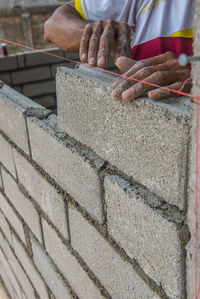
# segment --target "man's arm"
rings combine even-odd
[[[115,57],[124,56],[131,57],[130,40],[130,29],[127,24],[110,20],[105,20],[93,22],[88,22],[83,20],[75,8],[75,2],[71,2],[58,8],[50,18],[46,22],[44,28],[46,40],[55,44],[64,51],[73,52],[80,52],[80,59],[85,62],[93,66],[97,65],[100,67],[105,67],[112,51]]]
[[[52,42],[58,46],[61,50],[71,52],[79,52],[80,43],[84,30],[85,26],[88,22],[82,19],[78,12],[76,11],[75,7],[75,3],[74,1],[57,8],[56,10],[50,18],[45,22],[44,29],[44,37],[47,41]]]

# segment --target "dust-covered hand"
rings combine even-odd
[[[146,82],[168,88],[176,91],[181,89],[185,92],[190,92],[192,85],[191,80],[188,80],[186,84],[182,84],[190,77],[190,69],[187,67],[182,67],[179,65],[177,57],[171,52],[167,52],[167,53],[137,62],[126,57],[121,57],[117,59],[116,64],[119,69],[123,72],[125,77],[130,77],[130,79],[122,78],[119,79],[114,82],[113,87],[112,98],[115,100],[120,100],[131,101],[141,96],[146,92],[148,92],[148,96],[153,100],[159,100],[168,98],[178,96],[178,94],[171,91],[162,89],[151,85],[146,84],[142,82],[138,82],[137,80]]]
[[[88,62],[89,65],[94,66],[105,67],[107,63],[109,57],[111,52],[115,59],[121,56],[132,57],[131,53],[130,42],[130,27],[126,23],[118,22],[111,20],[103,20],[105,21],[90,22],[86,25],[83,34],[80,44],[80,59],[84,62]]]

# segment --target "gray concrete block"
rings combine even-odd
[[[148,287],[136,273],[131,265],[116,253],[115,251],[95,229],[95,228],[86,221],[78,212],[73,209],[69,209],[70,217],[70,222],[72,246],[75,248],[87,264],[107,290],[112,298],[130,298],[135,299],[142,298],[155,299],[159,298],[156,294],[151,291]]]
[[[34,83],[26,84],[22,86],[22,92],[25,96],[30,97],[40,96],[43,95],[55,93],[56,91],[55,81],[53,80],[49,80],[47,81],[40,82],[38,83]]]
[[[13,153],[12,149],[9,143],[5,140],[3,136],[0,135],[0,161],[9,171],[16,179],[16,174],[14,162]]]
[[[114,81],[115,77],[96,70],[92,70],[82,66],[80,69],[72,69],[60,68],[57,75],[58,126],[80,142],[92,148],[95,152],[125,173],[136,181],[144,185],[170,203],[176,205],[181,209],[185,208],[185,194],[186,170],[188,151],[190,119],[191,115],[190,110],[190,100],[186,98],[172,99],[161,102],[154,102],[144,97],[137,100],[130,104],[125,104],[121,102],[112,101],[111,96],[111,83]]]
[[[72,53],[68,52],[64,52],[64,57],[68,59],[75,60],[79,60],[79,53],[77,52]]]
[[[41,96],[33,99],[35,102],[46,108],[56,107],[54,106],[56,106],[56,102],[55,95],[53,94],[51,95]]]
[[[184,272],[184,255],[176,225],[167,221],[157,212],[152,209],[144,203],[145,199],[139,194],[137,189],[133,187],[126,181],[117,176],[107,176],[105,180],[105,198],[107,209],[107,218],[108,230],[113,237],[125,250],[130,257],[136,259],[144,270],[158,285],[162,285],[170,298],[184,298],[185,287]]]
[[[25,120],[23,113],[25,112],[25,109],[21,107],[14,102],[12,98],[12,93],[5,87],[2,88],[4,89],[0,89],[0,127],[2,131],[6,134],[18,145],[27,153],[29,153],[27,134]],[[17,95],[20,97],[20,94]]]
[[[56,271],[54,266],[49,258],[38,242],[32,237],[31,236],[31,241],[33,252],[33,259],[36,266],[38,270],[41,274],[52,292],[55,296],[57,298],[61,298],[66,299],[71,298],[69,291],[62,280],[61,280],[60,276]]]
[[[11,245],[12,247],[12,238],[11,231],[6,219],[5,218],[5,217],[0,210],[0,225],[1,229],[3,232],[8,241]]]
[[[24,270],[16,258],[13,252],[10,248],[7,242],[6,243],[6,252],[8,259],[9,264],[16,277],[17,277],[20,284],[22,286],[27,298],[34,299],[35,299],[35,293],[32,285]]]
[[[28,67],[31,66],[41,65],[57,63],[60,61],[62,61],[63,60],[54,56],[48,55],[47,55],[43,53],[35,53],[32,52],[25,54],[26,60],[26,64]],[[44,49],[45,52],[51,54],[58,56],[64,57],[64,55],[62,51],[56,48],[54,49]]]
[[[0,73],[0,80],[4,82],[5,84],[9,84],[10,86],[11,82],[12,82],[10,73]]]
[[[16,183],[8,173],[4,170],[2,170],[3,179],[4,185],[4,189],[7,196],[9,198],[13,205],[26,223],[41,243],[42,241],[42,234],[40,224],[40,219],[38,214],[35,208],[29,199],[26,198],[20,191]]]
[[[11,73],[12,79],[13,84],[23,84],[25,83],[37,81],[50,79],[51,77],[50,68],[47,66],[43,66],[45,67],[30,68],[32,69],[19,70]]]
[[[7,261],[1,249],[0,250],[0,260],[4,269],[6,272],[13,287],[19,299],[21,296],[21,289],[19,284],[14,275],[12,270],[11,270],[10,266]]]
[[[79,264],[74,256],[70,253],[68,249],[63,243],[56,233],[49,225],[44,219],[42,222],[43,226],[45,245],[46,250],[57,266],[66,278],[75,292],[79,298],[86,298],[84,299],[93,298],[103,298],[99,291],[83,269]]]
[[[24,249],[22,245],[13,234],[13,241],[15,254],[23,266],[26,272],[34,286],[36,290],[42,299],[49,299],[49,297],[47,289],[45,284],[37,270],[36,270],[34,265],[32,261],[25,250]]]
[[[24,244],[26,245],[26,241],[24,231],[23,225],[18,217],[15,213],[14,211],[8,203],[4,196],[0,193],[1,207],[1,209],[5,216],[8,220],[17,233]]]
[[[91,161],[82,154],[78,147],[73,145],[67,140],[62,140],[57,137],[55,130],[51,129],[50,124],[45,124],[45,122],[33,118],[28,120],[28,128],[30,137],[30,141],[33,159],[42,167],[60,184],[65,188],[67,192],[87,210],[94,217],[98,219],[96,220],[102,221],[102,213],[101,190],[100,181],[96,170],[103,165],[104,161],[95,155],[91,159]],[[96,165],[96,168],[91,165]]]
[[[36,169],[22,156],[15,150],[14,154],[19,181],[26,189],[33,198],[39,205],[43,211],[47,214],[49,218],[57,228],[61,232],[65,238],[68,238],[67,223],[67,215],[64,203],[61,196],[58,194],[56,189],[48,183],[46,179],[36,171]]]
[[[4,57],[0,57],[0,68],[1,72],[4,71],[8,71],[16,69],[18,69],[18,65],[16,56],[14,55],[10,56]]]

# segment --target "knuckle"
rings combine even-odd
[[[100,35],[99,34],[93,33],[90,39],[94,41],[97,40],[101,39],[100,38]]]

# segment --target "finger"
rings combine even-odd
[[[123,56],[122,56],[118,58],[117,59],[115,63],[115,64],[119,70],[123,73],[127,72],[136,62],[136,61],[127,57]]]
[[[134,85],[138,83],[138,81],[145,81],[148,77],[156,72],[161,71],[166,71],[170,69],[170,68],[167,63],[163,63],[165,64],[161,64],[153,66],[146,67],[136,72],[130,79],[116,82],[113,84],[114,88],[112,95],[113,99],[118,100],[119,100],[122,98],[122,94],[125,90]],[[116,84],[119,83],[118,85]]]
[[[89,45],[88,56],[88,64],[93,66],[97,64],[97,59],[99,47],[101,37],[103,30],[102,26],[102,22],[100,21],[98,22],[96,22],[93,29],[93,33],[90,39]]]
[[[132,77],[135,74],[134,63],[136,63],[135,61],[129,58],[125,57],[121,57],[117,59],[117,61],[121,60],[122,61],[123,59],[126,64],[124,68],[128,69],[122,76],[124,77],[121,77],[114,82],[112,86],[112,89],[114,89],[120,84],[124,84],[122,83],[128,79],[128,77]],[[122,64],[119,66],[122,67]],[[129,65],[130,67],[127,66]]]
[[[131,44],[130,38],[131,34],[131,31],[129,25],[125,23],[118,23],[117,29],[117,48],[116,59],[121,56],[125,56],[130,58],[132,57]]]
[[[110,55],[114,40],[115,32],[115,28],[116,26],[114,21],[110,20],[108,21],[107,21],[103,31],[103,33],[101,36],[99,47],[97,65],[100,67],[105,67],[107,63],[108,59]]]
[[[88,53],[89,44],[90,38],[92,34],[92,30],[91,23],[88,23],[85,27],[82,38],[81,38],[79,54],[80,56],[80,60],[84,62],[86,62],[87,61]]]
[[[156,88],[158,86],[164,86],[178,82],[186,80],[188,73],[185,69],[184,71],[174,71],[176,72],[170,71],[158,71],[154,73],[148,77],[144,80],[146,82],[140,82],[136,84],[124,92],[123,91],[122,98],[126,101],[130,101],[140,96],[145,92]]]
[[[172,97],[176,97],[180,96],[180,94],[176,92],[182,90],[183,82],[178,82],[171,85],[164,87],[170,90],[168,90],[159,88],[149,92],[148,95],[150,99],[155,100],[160,100]],[[185,85],[183,90],[181,91],[188,93],[191,91],[192,85],[191,81],[186,85]],[[175,91],[170,91],[173,90]]]
[[[161,65],[167,63],[169,64],[169,68],[166,69],[174,68],[173,67],[173,63],[171,61],[173,60],[174,62],[175,58],[175,54],[171,52],[167,52],[158,56],[136,62],[135,63],[131,68],[131,69],[124,74],[124,76],[130,77],[137,73],[139,71],[146,68],[147,67],[149,67],[157,65]],[[125,80],[125,79],[120,78],[114,82],[113,87],[114,88],[119,84]],[[170,60],[170,64],[169,62]]]

